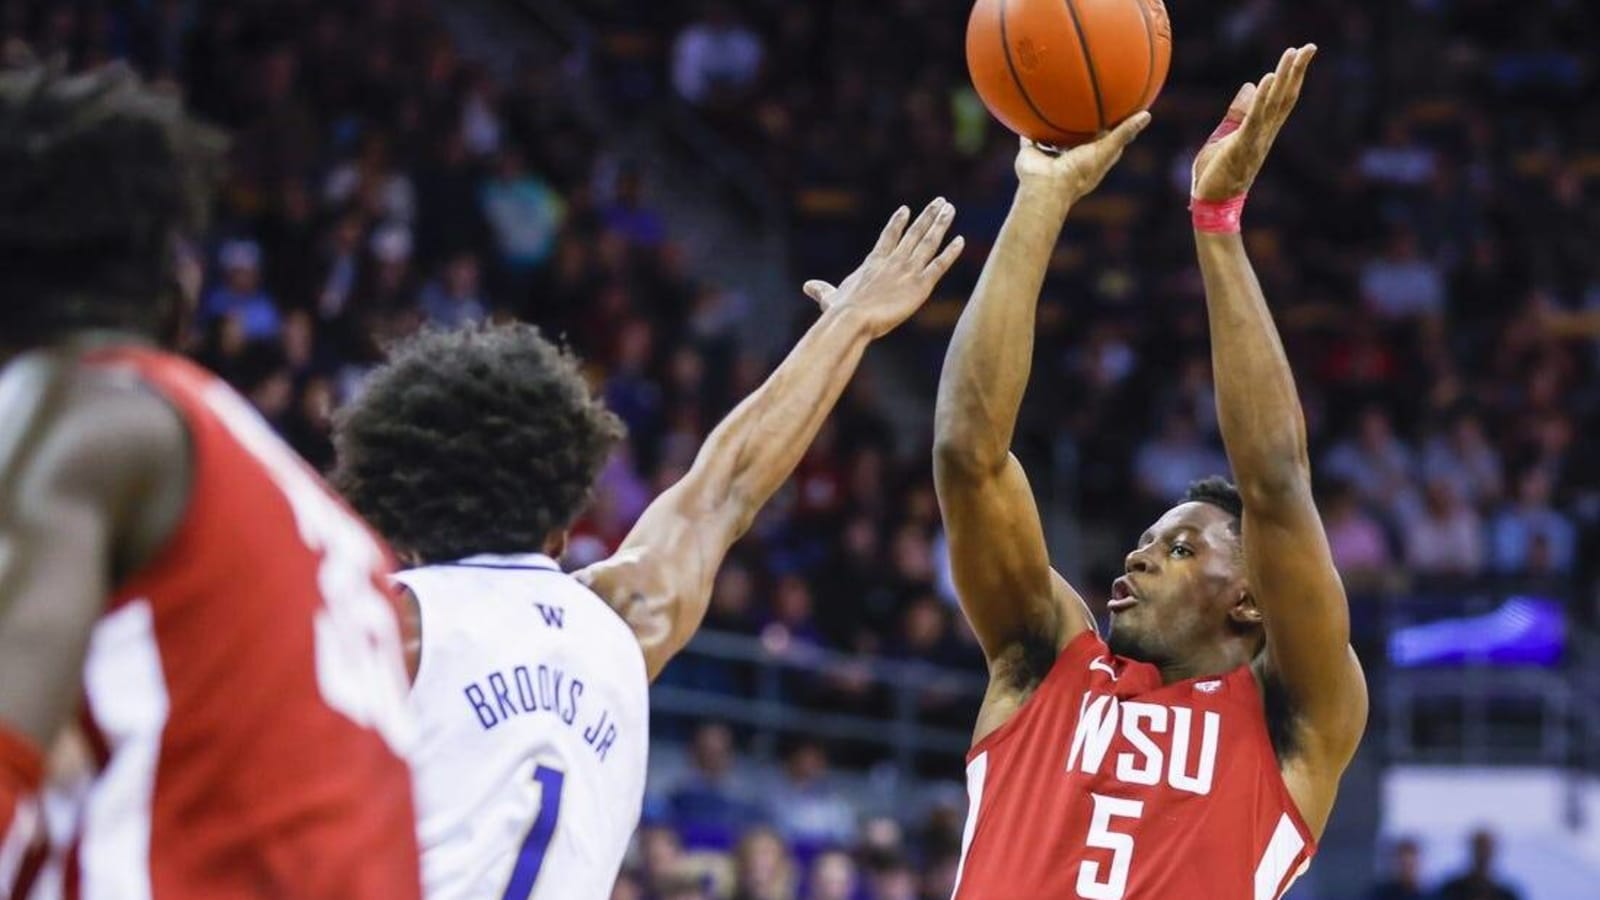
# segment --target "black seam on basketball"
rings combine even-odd
[[[1002,49],[1008,69],[1018,92],[1030,109],[1041,122],[1061,133],[1067,135],[1076,134],[1072,129],[1063,128],[1049,119],[1033,101],[1022,80],[1011,55],[1006,22],[1006,10],[1008,0],[999,0],[999,20]]]
[[[1154,98],[1150,96],[1154,74],[1156,58],[1155,39],[1152,22],[1144,0],[1131,0],[1139,11],[1144,22],[1148,52],[1147,79],[1139,96],[1142,109],[1152,104]]]
[[[1078,36],[1095,101],[1099,126],[1098,131],[1104,131],[1107,126],[1103,99],[1101,95],[1098,78],[1085,32],[1075,4],[1075,0],[1066,0],[1066,5],[1075,27]]]

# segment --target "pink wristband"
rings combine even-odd
[[[1190,207],[1194,229],[1202,233],[1215,234],[1237,234],[1241,232],[1242,213],[1247,199],[1246,194],[1228,200],[1210,201],[1192,197]]]

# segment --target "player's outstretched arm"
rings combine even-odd
[[[11,363],[0,382],[0,420],[8,424],[0,440],[0,896],[4,896],[30,823],[26,796],[38,783],[41,755],[71,718],[81,692],[82,665],[91,629],[103,610],[116,575],[144,561],[167,535],[152,524],[182,502],[163,503],[154,491],[186,482],[187,450],[182,424],[158,399],[126,389],[86,388],[77,382],[71,359],[40,352]]]
[[[1019,185],[1012,207],[952,339],[941,376],[937,400],[934,471],[939,500],[948,536],[954,580],[965,612],[981,644],[993,674],[1033,643],[1045,641],[1056,651],[1094,623],[1078,594],[1050,567],[1043,528],[1025,472],[1009,450],[1031,367],[1036,307],[1051,256],[1071,206],[1097,186],[1133,138],[1148,124],[1149,114],[1140,114],[1099,140],[1055,156],[1024,140],[1016,163]]]
[[[954,207],[941,199],[930,204],[913,223],[906,208],[895,213],[864,263],[837,288],[820,281],[808,282],[804,290],[822,306],[822,314],[763,385],[750,395],[711,433],[687,475],[650,505],[614,557],[578,573],[578,577],[615,607],[637,632],[652,681],[687,643],[704,618],[715,575],[730,547],[747,531],[759,510],[790,476],[853,375],[869,343],[892,330],[920,308],[965,246],[959,236],[946,247],[943,241],[954,219]]]
[[[1285,762],[1292,793],[1312,826],[1320,832],[1332,805],[1338,778],[1354,753],[1366,724],[1367,690],[1359,664],[1351,648],[1348,604],[1313,497],[1304,418],[1287,358],[1237,228],[1237,209],[1295,104],[1315,46],[1286,52],[1276,72],[1239,92],[1223,126],[1196,160],[1194,188],[1199,259],[1207,294],[1218,409],[1223,440],[1244,501],[1243,537],[1249,583],[1265,620],[1268,674],[1279,679],[1292,700],[1301,735],[1299,759]],[[1206,214],[1232,201],[1221,221],[1206,221]]]

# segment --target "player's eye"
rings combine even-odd
[[[1188,545],[1182,542],[1173,544],[1169,554],[1175,558],[1188,558],[1194,556],[1194,550]]]

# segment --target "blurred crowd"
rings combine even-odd
[[[1597,328],[1571,326],[1574,312],[1599,309],[1600,150],[1591,48],[1600,18],[1587,3],[1550,3],[1509,16],[1491,0],[1416,0],[1392,4],[1221,2],[1170,4],[1176,45],[1172,74],[1152,126],[1102,189],[1075,212],[1045,291],[1036,381],[1020,448],[1057,495],[1075,501],[1089,535],[1090,591],[1109,582],[1127,541],[1192,478],[1225,468],[1212,409],[1203,310],[1184,209],[1190,159],[1237,85],[1270,69],[1284,46],[1315,39],[1323,48],[1298,111],[1246,213],[1250,247],[1301,380],[1335,555],[1353,585],[1393,586],[1397,578],[1533,578],[1567,585],[1592,584],[1600,479],[1580,461],[1595,450]],[[735,145],[761,158],[792,212],[794,257],[806,271],[826,271],[867,237],[883,211],[904,199],[947,193],[961,208],[959,228],[976,240],[946,293],[959,301],[1006,209],[1014,140],[990,122],[964,77],[965,2],[909,0],[880,4],[597,0],[613,33],[634,36],[608,70],[619,103],[673,93],[702,112]],[[954,308],[930,314],[916,369],[935,373]]]
[[[712,721],[695,730],[686,766],[674,776],[654,780],[636,848],[616,887],[612,900],[709,900],[733,897],[755,900],[913,900],[950,897],[959,863],[965,796],[940,799],[914,811],[899,809],[896,815],[861,816],[851,786],[840,779],[823,744],[803,739],[788,749],[779,768],[763,770],[741,763],[731,729]]]
[[[1260,76],[1292,42],[1323,45],[1301,105],[1246,213],[1248,244],[1300,378],[1333,552],[1353,587],[1398,590],[1409,579],[1532,578],[1558,585],[1589,616],[1600,540],[1600,471],[1581,464],[1600,450],[1600,253],[1600,99],[1592,54],[1600,13],[1581,1],[1523,5],[1513,18],[1494,0],[1413,0],[1384,4],[1190,0],[1171,6],[1177,53],[1154,123],[1099,192],[1075,210],[1043,295],[1035,380],[1017,445],[1043,493],[1080,520],[1087,595],[1107,588],[1132,537],[1193,478],[1225,469],[1212,404],[1203,304],[1184,207],[1189,161],[1239,83]],[[706,433],[773,365],[736,340],[746,304],[689,271],[624,148],[609,146],[574,105],[566,60],[530,56],[503,78],[464,55],[426,0],[0,0],[0,52],[66,56],[77,67],[125,59],[233,133],[232,167],[205,244],[206,284],[186,349],[236,384],[309,461],[328,465],[330,417],[392,341],[429,322],[446,328],[494,317],[529,319],[573,344],[631,433],[574,537],[574,564],[611,550],[649,499],[683,472]],[[926,403],[951,326],[1008,206],[1015,140],[991,122],[964,78],[965,1],[592,0],[579,4],[604,38],[583,71],[620,110],[682,102],[763,168],[786,209],[796,275],[846,272],[894,206],[942,194],[956,201],[970,249],[925,315],[890,343]],[[894,433],[886,387],[859,378],[796,475],[718,579],[708,624],[793,653],[808,647],[977,668],[982,663],[947,585],[926,447]],[[820,800],[826,750],[808,743],[790,755],[776,807],[742,806],[706,831],[686,810],[706,806],[692,792],[662,797],[637,870],[619,896],[702,897],[706,878],[671,885],[677,857],[706,850],[717,897],[944,897],[960,825],[939,812],[914,836],[892,821],[860,823]],[[802,701],[873,711],[881,702],[845,672],[823,684],[790,684]],[[728,693],[746,690],[737,671],[679,665],[668,679]],[[695,735],[695,756],[713,779],[720,737]],[[771,808],[822,824],[807,834]]]
[[[1471,834],[1468,841],[1468,864],[1465,870],[1429,888],[1423,875],[1421,847],[1413,838],[1400,838],[1391,849],[1390,870],[1365,894],[1365,900],[1521,900],[1522,894],[1511,884],[1503,880],[1496,868],[1497,839],[1491,831],[1480,829]]]

